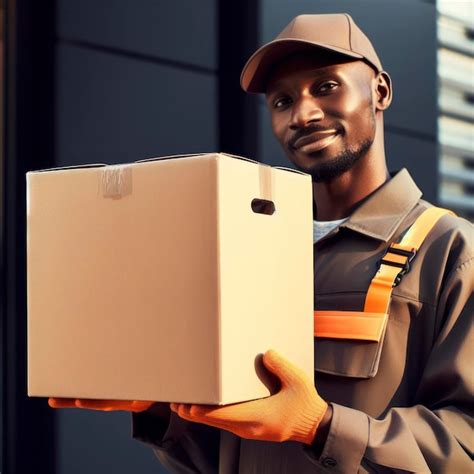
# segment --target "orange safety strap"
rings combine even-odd
[[[364,311],[334,311],[320,310],[314,311],[314,336],[319,337],[379,341],[383,333],[388,317],[389,308],[393,287],[398,285],[403,275],[410,270],[410,264],[424,240],[439,218],[446,214],[457,215],[448,209],[436,207],[430,207],[423,212],[405,234],[400,243],[391,243],[385,254],[380,261],[380,266],[369,287],[365,300]]]
[[[315,311],[315,337],[354,339],[372,341],[379,341],[388,317],[387,314],[353,311]]]
[[[410,264],[424,240],[436,223],[443,215],[448,214],[456,215],[450,210],[437,207],[432,207],[425,210],[416,220],[403,237],[400,243],[391,243],[386,253],[381,260],[381,264],[369,287],[364,306],[364,311],[388,313],[393,287],[398,285],[403,275],[408,272],[410,268]]]

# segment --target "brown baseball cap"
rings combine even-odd
[[[271,67],[286,56],[294,52],[307,49],[323,48],[350,57],[367,61],[378,73],[384,69],[369,39],[355,23],[351,16],[345,13],[336,14],[306,14],[295,17],[280,33],[276,38],[258,49],[248,60],[242,71],[240,81],[241,86],[246,92],[264,93],[268,73]]]

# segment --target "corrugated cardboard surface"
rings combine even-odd
[[[313,376],[313,298],[311,184],[309,176],[266,166],[221,154],[209,154],[109,166],[62,169],[27,173],[28,279],[28,392],[30,396],[176,401],[200,403],[232,403],[270,394],[255,371],[256,357],[272,346]],[[251,201],[255,198],[273,199],[276,211],[272,216],[252,212]]]

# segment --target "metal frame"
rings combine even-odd
[[[238,2],[231,2],[224,0],[220,0],[218,4],[219,45],[218,59],[219,109],[218,113],[219,121],[219,150],[231,154],[242,155],[260,161],[258,144],[259,128],[258,102],[256,97],[252,97],[241,89],[238,79],[245,62],[258,46],[259,36],[258,28],[260,13],[260,1],[245,0]]]
[[[54,124],[54,3],[50,1],[38,2],[34,0],[3,0],[6,11],[5,47],[4,116],[3,145],[1,165],[1,285],[2,387],[2,473],[17,474],[40,471],[55,474],[54,446],[54,415],[43,399],[27,397],[26,294],[26,171],[54,164],[53,128]]]

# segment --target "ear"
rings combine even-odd
[[[392,87],[392,83],[391,79],[389,75],[386,71],[380,71],[376,76],[374,80],[375,82],[375,104],[376,110],[384,111],[389,107],[392,101],[393,93]]]

